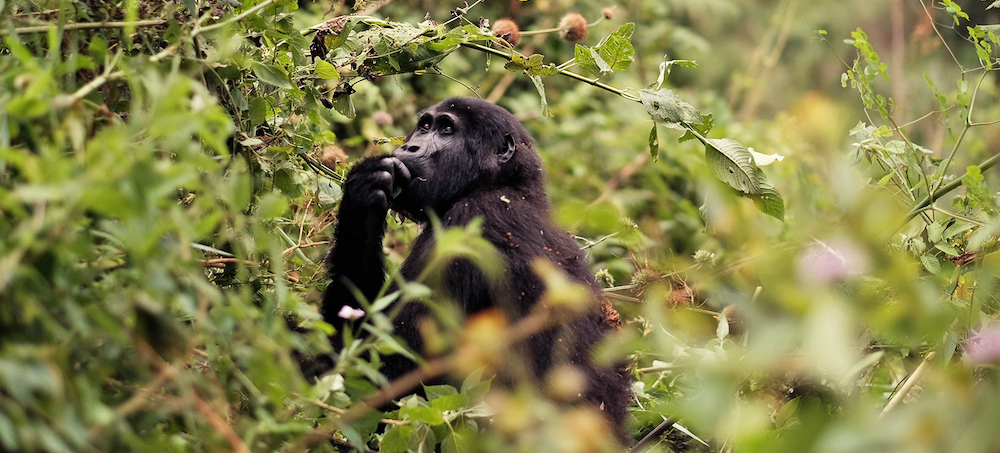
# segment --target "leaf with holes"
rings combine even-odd
[[[685,130],[684,124],[701,124],[702,116],[698,110],[691,105],[683,101],[668,89],[653,90],[643,89],[640,93],[640,100],[654,121],[674,129]]]
[[[749,151],[737,141],[730,139],[706,139],[706,159],[713,174],[719,179],[738,191],[745,194],[760,194],[762,188],[761,183],[763,174],[755,164]]]

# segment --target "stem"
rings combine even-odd
[[[240,21],[273,3],[273,0],[265,0],[265,1],[231,18],[206,27],[196,29],[192,35],[192,37],[196,36],[202,33],[226,26],[231,23]]]
[[[537,30],[521,31],[520,34],[522,36],[527,36],[545,34],[555,32],[562,30],[559,26],[554,28],[542,29]],[[604,17],[602,17],[591,23],[586,26],[589,28],[595,26],[603,21]]]
[[[960,177],[940,187],[913,207],[906,216],[904,223],[909,222],[932,203],[944,195],[958,187],[962,184],[962,180],[967,174],[967,172]],[[1000,160],[1000,154],[996,154],[977,165],[982,171],[990,168]]]
[[[170,22],[165,19],[155,19],[153,20],[143,20],[131,22],[123,22],[119,21],[109,22],[90,22],[65,24],[62,30],[75,30],[92,29],[115,28],[138,27],[162,25]],[[12,29],[15,34],[26,34],[47,32],[50,28],[56,27],[56,25],[43,25],[39,26],[31,26]],[[0,35],[5,35],[10,33],[10,29],[0,29]]]
[[[927,365],[934,357],[937,353],[931,350],[917,368],[907,379],[899,390],[890,400],[886,405],[878,417],[882,417],[896,406],[909,392],[924,373],[926,371]]]
[[[622,90],[600,82],[596,79],[589,79],[582,75],[562,69],[557,68],[559,74],[566,76],[616,94],[631,101],[640,102],[638,98]],[[512,56],[498,50],[470,42],[462,42],[461,46],[470,48],[506,59],[511,62]]]

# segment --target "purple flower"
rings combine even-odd
[[[817,241],[802,250],[797,261],[797,267],[798,273],[803,280],[810,283],[828,283],[840,281],[865,273],[869,267],[869,261],[867,253],[854,242],[843,239],[835,239],[828,242]]]
[[[987,327],[971,338],[965,345],[965,360],[972,365],[976,365],[1000,362],[1000,324],[994,324]]]

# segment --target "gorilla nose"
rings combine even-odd
[[[420,151],[420,147],[416,145],[409,145],[409,146],[404,144],[402,147],[404,151],[415,153],[419,151]]]

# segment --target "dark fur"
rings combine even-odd
[[[528,313],[544,292],[543,284],[529,265],[540,256],[552,261],[573,280],[593,288],[594,300],[601,301],[600,291],[574,238],[550,224],[550,208],[544,188],[544,170],[527,132],[509,112],[493,104],[472,98],[451,98],[423,112],[416,128],[404,143],[390,155],[367,158],[353,167],[346,180],[335,236],[335,245],[327,258],[331,282],[324,294],[322,313],[325,320],[341,330],[352,326],[336,315],[343,305],[358,306],[345,281],[350,281],[371,301],[386,281],[382,244],[389,207],[424,226],[399,272],[409,281],[420,275],[428,254],[433,250],[434,236],[427,213],[433,210],[444,227],[464,226],[477,217],[483,217],[483,237],[491,242],[506,260],[506,280],[491,285],[479,270],[464,260],[450,265],[444,282],[449,295],[469,315],[494,307],[505,308],[508,315],[516,319]],[[560,328],[536,334],[522,345],[535,376],[541,379],[555,362],[567,359],[583,370],[589,379],[584,399],[601,408],[620,437],[627,412],[630,378],[623,366],[600,368],[591,363],[590,351],[605,334],[617,328],[616,312],[597,308],[592,313],[576,318]],[[423,303],[407,303],[394,321],[395,333],[419,353],[423,342],[417,329],[417,319],[430,313]],[[398,355],[387,357],[382,371],[391,380],[411,370],[415,365]]]

